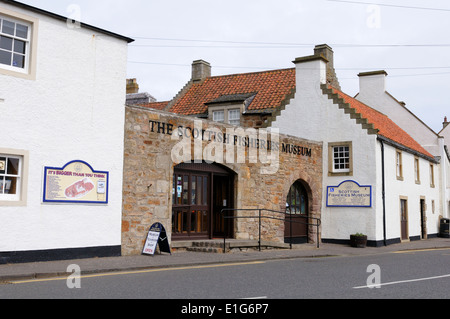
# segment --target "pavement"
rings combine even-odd
[[[10,283],[16,281],[57,277],[72,274],[72,270],[67,267],[74,264],[79,266],[83,275],[117,272],[123,272],[167,268],[176,268],[200,266],[219,264],[238,263],[284,259],[307,258],[317,258],[345,256],[362,256],[422,250],[450,249],[450,238],[433,238],[425,240],[415,241],[380,247],[353,248],[347,245],[331,244],[321,244],[318,249],[314,244],[294,245],[292,249],[283,249],[251,250],[225,253],[214,253],[177,251],[170,254],[164,253],[151,256],[144,255],[83,259],[43,262],[0,265],[0,283]]]

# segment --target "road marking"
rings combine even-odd
[[[266,299],[269,297],[265,296],[259,296],[261,297],[257,297],[243,298],[240,299],[244,300],[251,300],[262,299]]]
[[[397,281],[393,282],[383,283],[372,285],[368,285],[356,287],[353,287],[353,289],[375,288],[378,287],[390,285],[401,284],[415,282],[422,281],[433,280],[437,279],[446,278],[450,277],[450,274],[446,274],[448,275],[437,276],[424,278],[413,279],[409,280]]]
[[[433,251],[446,250],[450,250],[450,248],[431,248],[427,249],[416,250],[412,250],[396,251],[391,253],[398,254],[412,253],[419,252],[426,252]]]
[[[170,271],[185,270],[200,269],[213,268],[226,267],[239,266],[252,265],[263,264],[266,262],[260,261],[256,261],[254,262],[237,263],[221,264],[208,265],[198,266],[188,266],[184,267],[164,268],[152,269],[132,271],[122,272],[116,272],[106,273],[87,275],[82,275],[77,278],[90,278],[99,277],[114,276],[134,274],[139,274],[157,272]],[[67,280],[67,276],[62,276],[64,277],[47,278],[8,282],[10,284],[21,284],[43,282],[63,280]]]

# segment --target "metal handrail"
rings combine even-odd
[[[299,221],[292,220],[292,215],[286,212],[278,211],[267,209],[236,209],[226,208],[221,210],[221,214],[231,211],[235,212],[240,211],[258,211],[258,216],[223,216],[224,219],[232,219],[255,218],[259,218],[259,238],[258,242],[259,250],[260,252],[262,243],[261,238],[261,234],[262,218],[286,221],[289,221],[290,224],[290,249],[292,249],[292,223],[298,223],[306,225],[311,225],[317,227],[317,248],[320,248],[319,233],[319,228],[321,224],[321,219],[314,217],[307,217],[299,216],[302,218],[315,220],[316,222],[315,224],[311,223],[306,223]],[[282,214],[285,216],[289,214],[289,220],[285,218],[279,218],[271,216],[266,216],[262,215],[262,211],[267,212]],[[223,252],[226,253],[226,234],[224,231],[224,239]]]

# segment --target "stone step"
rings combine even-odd
[[[200,240],[172,241],[172,249],[180,251],[182,250],[199,252],[216,253],[223,253],[223,240],[219,239],[215,240]],[[226,251],[239,251],[253,249],[259,249],[258,241],[252,240],[243,240],[227,239],[225,244],[226,246]],[[288,249],[290,244],[263,241],[261,244],[261,249]]]

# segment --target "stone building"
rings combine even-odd
[[[303,221],[296,224],[293,234],[296,240],[317,242],[317,227],[303,224],[320,219],[322,191],[322,143],[315,142],[263,130],[245,130],[241,127],[171,113],[139,106],[126,106],[122,240],[122,255],[140,254],[149,229],[157,221],[165,227],[172,242],[179,240],[210,239],[220,237],[259,240],[258,209],[264,209],[264,216],[278,218],[262,220],[261,235],[263,240],[281,243],[291,234],[285,226],[286,198],[292,195],[291,206],[292,217]],[[237,209],[222,214],[223,209]],[[223,218],[253,216],[252,218]]]

